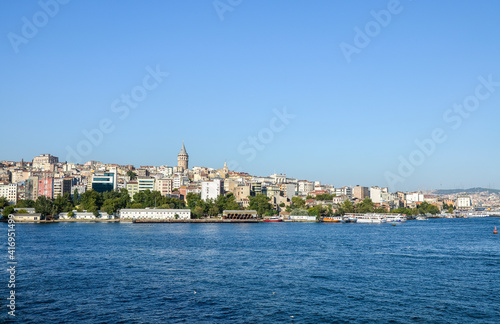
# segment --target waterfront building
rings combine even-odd
[[[289,218],[291,221],[298,222],[316,222],[317,220],[316,216],[302,215],[290,215]]]
[[[201,191],[201,198],[204,202],[205,201],[209,199],[216,199],[219,195],[223,194],[224,186],[224,181],[221,179],[214,179],[210,181],[206,181],[202,182]]]
[[[0,185],[0,196],[4,197],[8,200],[10,204],[15,204],[17,203],[18,189],[17,184],[7,184],[3,185]]]
[[[27,213],[19,214],[15,213],[17,214],[12,214],[15,222],[18,223],[39,223],[41,219],[41,214],[39,213]]]
[[[93,212],[90,212],[86,210],[79,212],[77,210],[73,210],[74,217],[69,217],[68,212],[64,212],[59,214],[59,219],[70,219],[70,218],[82,220],[90,220],[99,218],[102,219],[112,219],[113,217],[114,216],[107,214],[109,213],[99,211],[99,215],[100,216],[96,217]]]
[[[143,209],[120,209],[120,219],[128,219],[132,220],[136,219],[153,220],[159,220],[190,219],[191,217],[191,209],[152,209],[147,208]]]
[[[256,219],[258,215],[256,210],[224,210],[222,215],[223,219]]]
[[[183,142],[181,150],[179,154],[178,155],[178,167],[182,169],[183,170],[188,169],[188,163],[189,157],[187,152],[185,148],[184,142]]]

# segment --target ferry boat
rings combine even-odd
[[[357,219],[357,223],[370,223],[375,224],[386,223],[387,221],[386,216],[383,214],[370,213],[372,214],[367,214],[357,215],[353,216]]]
[[[386,214],[386,221],[389,222],[406,222],[407,220],[407,219],[406,215],[396,214]]]
[[[282,218],[275,216],[277,217],[272,217],[263,219],[263,222],[282,222],[283,220]]]
[[[429,219],[425,216],[418,216],[417,215],[416,220],[427,220]]]
[[[345,222],[344,218],[341,216],[330,216],[326,217],[326,216],[322,218],[323,222],[336,223],[341,223]]]

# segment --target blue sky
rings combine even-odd
[[[301,179],[317,180],[335,185],[389,186],[391,191],[480,186],[500,188],[498,133],[500,89],[494,82],[500,81],[499,2],[405,1],[252,1],[220,0],[216,9],[213,1],[71,1],[66,4],[49,1],[1,1],[0,6],[1,61],[0,95],[3,140],[0,160],[30,160],[40,153],[50,153],[70,162],[77,162],[68,150],[80,152],[81,161],[96,160],[111,163],[142,165],[174,165],[184,139],[190,158],[190,166],[222,167],[224,161],[254,175],[268,175],[275,172]],[[479,103],[464,116],[452,110],[455,104],[474,103],[474,97]],[[125,114],[121,96],[134,94],[140,100]],[[436,129],[442,130],[438,143],[434,138],[425,152],[414,142],[429,140]],[[146,91],[143,82],[152,70],[160,70],[160,82],[149,76]],[[295,116],[283,122],[276,119],[276,110]],[[347,56],[341,48],[357,45],[355,52]],[[95,135],[93,145],[84,135],[85,131]],[[98,135],[99,124],[104,123],[106,132]],[[257,145],[253,147],[248,137],[257,137]],[[490,90],[480,82],[490,79]],[[476,87],[483,99],[477,100]]]

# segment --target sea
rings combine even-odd
[[[1,304],[0,322],[39,323],[500,323],[500,236],[493,234],[494,225],[500,228],[500,218],[436,219],[392,224],[264,223],[246,224],[167,224],[87,223],[15,224],[15,289],[8,288],[8,223],[0,224],[4,269],[0,284]],[[15,290],[15,316],[8,314],[11,290]]]

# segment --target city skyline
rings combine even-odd
[[[352,188],[360,186],[368,188],[373,187],[387,188],[389,192],[429,192],[438,190],[483,189],[500,190],[491,186],[486,187],[474,186],[468,187],[430,188],[420,188],[413,190],[393,190],[392,188],[384,186],[380,184],[371,184],[369,185],[365,183],[347,184],[343,184],[337,185],[319,180],[320,179],[300,178],[296,177],[292,174],[288,174],[285,172],[280,173],[258,174],[254,174],[245,170],[234,170],[229,168],[226,160],[223,164],[223,166],[216,166],[196,165],[189,168],[187,166],[189,162],[189,156],[183,140],[180,151],[177,155],[177,163],[171,164],[163,164],[153,165],[155,164],[142,163],[138,165],[134,165],[129,163],[118,163],[93,160],[86,161],[82,163],[73,163],[74,164],[83,166],[89,163],[110,166],[116,165],[121,166],[133,166],[135,171],[151,167],[155,168],[164,167],[172,168],[176,173],[182,173],[186,170],[194,170],[198,168],[203,168],[211,170],[225,170],[225,172],[231,172],[245,174],[253,177],[262,178],[272,177],[277,175],[286,177],[286,179],[293,179],[296,181],[307,181],[313,183],[317,182],[322,185],[331,186],[335,188],[341,188],[345,187]],[[57,163],[62,164],[71,163],[67,161],[63,161],[58,157],[49,153],[43,153],[30,159],[21,159],[20,161],[4,160],[0,162],[15,162],[13,163],[25,162],[32,163],[32,168],[38,168],[42,167],[34,160],[44,157],[48,157],[59,161]]]
[[[4,66],[0,97],[6,123],[4,133],[17,140],[4,142],[2,160],[26,160],[45,152],[76,163],[75,151],[83,161],[94,160],[110,163],[141,165],[176,165],[175,156],[183,139],[188,146],[190,165],[220,168],[226,160],[230,168],[258,175],[285,173],[299,179],[312,179],[338,186],[372,185],[387,186],[393,191],[480,187],[499,188],[500,178],[496,166],[500,153],[495,149],[500,100],[500,71],[497,62],[500,47],[496,39],[498,2],[486,1],[479,6],[471,2],[379,1],[372,3],[333,3],[321,1],[312,6],[302,3],[242,2],[224,10],[210,2],[195,5],[177,1],[146,6],[136,3],[60,2],[48,0],[0,3],[0,30],[4,36],[0,45]]]

